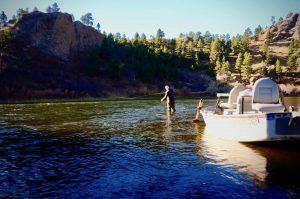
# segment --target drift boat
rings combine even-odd
[[[256,81],[252,89],[247,89],[242,85],[235,86],[229,93],[218,93],[217,95],[218,99],[216,105],[204,108],[200,110],[206,125],[206,130],[222,138],[242,142],[274,141],[300,139],[300,114],[299,110],[294,112],[293,107],[290,107],[288,112],[284,104],[283,96],[277,84],[269,78],[262,78]],[[225,97],[229,99],[227,103],[221,103],[220,99]]]

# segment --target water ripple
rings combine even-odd
[[[80,103],[68,103],[13,105],[1,105],[0,110],[0,197],[33,198],[70,198],[165,198],[258,198],[269,196],[284,198],[299,197],[300,178],[298,170],[300,164],[298,160],[299,152],[245,145],[212,138],[206,133],[204,124],[194,124],[189,121],[194,117],[196,100],[178,100],[176,114],[167,114],[165,105],[157,101],[146,100],[144,101],[111,101]],[[206,103],[213,104],[213,100]],[[278,174],[284,172],[285,176]]]

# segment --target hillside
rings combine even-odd
[[[252,56],[251,71],[243,81],[246,83],[260,76],[270,76],[276,80],[287,94],[294,94],[300,92],[299,68],[300,63],[299,54],[299,13],[291,16],[263,30],[256,36],[246,36],[229,39],[224,36],[212,35],[207,31],[204,35],[192,32],[174,39],[165,39],[163,31],[159,29],[156,36],[148,39],[143,35],[136,33],[135,38],[131,39],[117,35],[102,33],[94,28],[73,20],[71,15],[59,12],[45,13],[35,11],[24,15],[16,20],[12,20],[0,29],[0,47],[1,52],[0,71],[0,100],[54,98],[81,98],[85,97],[146,96],[160,94],[163,90],[165,84],[172,84],[176,89],[177,93],[185,96],[193,93],[204,94],[227,91],[231,87],[227,84],[235,84],[237,80],[241,80],[235,67],[238,53],[248,53]],[[260,49],[268,41],[267,49],[270,57],[267,63]],[[298,68],[288,69],[288,60],[292,57],[295,62]],[[280,72],[275,74],[274,69],[276,60],[280,61]],[[228,77],[221,79],[219,74],[224,72]],[[293,51],[289,50],[292,43],[294,45]],[[265,68],[268,72],[260,73]]]
[[[191,72],[183,67],[180,70],[180,74],[178,68],[171,69],[170,64],[168,67],[158,65],[166,63],[175,59],[166,57],[164,61],[146,48],[142,46],[123,45],[117,45],[111,37],[102,34],[92,27],[84,25],[78,21],[72,21],[71,15],[59,12],[53,13],[32,12],[24,15],[16,21],[12,21],[0,30],[2,53],[1,59],[0,82],[0,99],[65,98],[98,97],[123,96],[140,96],[151,95],[163,92],[164,84],[169,83],[175,86],[178,92],[203,91],[207,88],[211,78],[202,72]],[[151,66],[140,60],[142,50],[152,61]],[[140,69],[135,65],[141,65]]]
[[[298,13],[289,17],[282,21],[276,23],[260,33],[257,40],[252,39],[250,45],[250,49],[253,54],[255,58],[254,67],[259,67],[263,61],[261,56],[259,52],[261,47],[267,38],[268,33],[270,33],[272,37],[271,42],[269,46],[271,56],[279,59],[283,67],[287,67],[287,61],[289,46],[293,40],[300,40],[300,16]],[[298,63],[298,71],[300,71],[300,61],[299,57],[297,61]],[[299,55],[300,51],[294,53]]]
[[[251,82],[255,81],[258,77],[268,76],[276,80],[279,84],[282,90],[287,94],[296,93],[300,93],[300,46],[300,17],[299,13],[296,13],[262,30],[256,35],[250,37],[248,50],[252,58],[249,78]],[[239,79],[239,74],[235,71],[233,69],[230,77],[218,74],[217,79],[232,84],[236,83],[236,80]],[[238,53],[232,51],[229,56],[230,63],[232,68],[235,68]]]
[[[299,12],[285,19],[276,23],[260,33],[257,39],[252,39],[250,43],[250,50],[252,53],[254,58],[253,67],[254,69],[258,69],[264,67],[275,70],[276,60],[279,60],[280,65],[282,72],[276,79],[280,86],[282,90],[286,93],[300,93],[300,50],[299,46],[300,36],[300,17]],[[266,64],[263,60],[261,49],[264,43],[267,39],[269,33],[271,40],[269,47],[268,47],[271,59],[270,63]],[[288,61],[289,57],[295,57],[295,68],[294,73],[288,73]],[[296,48],[292,49],[293,43]]]

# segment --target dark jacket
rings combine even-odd
[[[170,90],[166,91],[165,95],[162,99],[161,101],[164,101],[166,98],[168,102],[174,102],[175,101],[174,92],[172,89],[168,89]]]

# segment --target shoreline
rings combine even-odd
[[[111,101],[124,101],[145,100],[160,100],[163,95],[162,93],[162,95],[148,96],[129,97],[119,96],[121,97],[116,97],[96,98],[74,98],[54,99],[49,98],[47,99],[29,99],[9,100],[0,100],[0,105],[11,104],[29,104],[50,103],[62,103],[83,102],[90,102]],[[202,96],[177,96],[176,98],[177,100],[192,99],[198,100],[202,98],[203,99],[216,99],[216,97],[211,95],[204,95]],[[300,97],[300,94],[295,94],[297,95],[287,95],[283,97]]]

